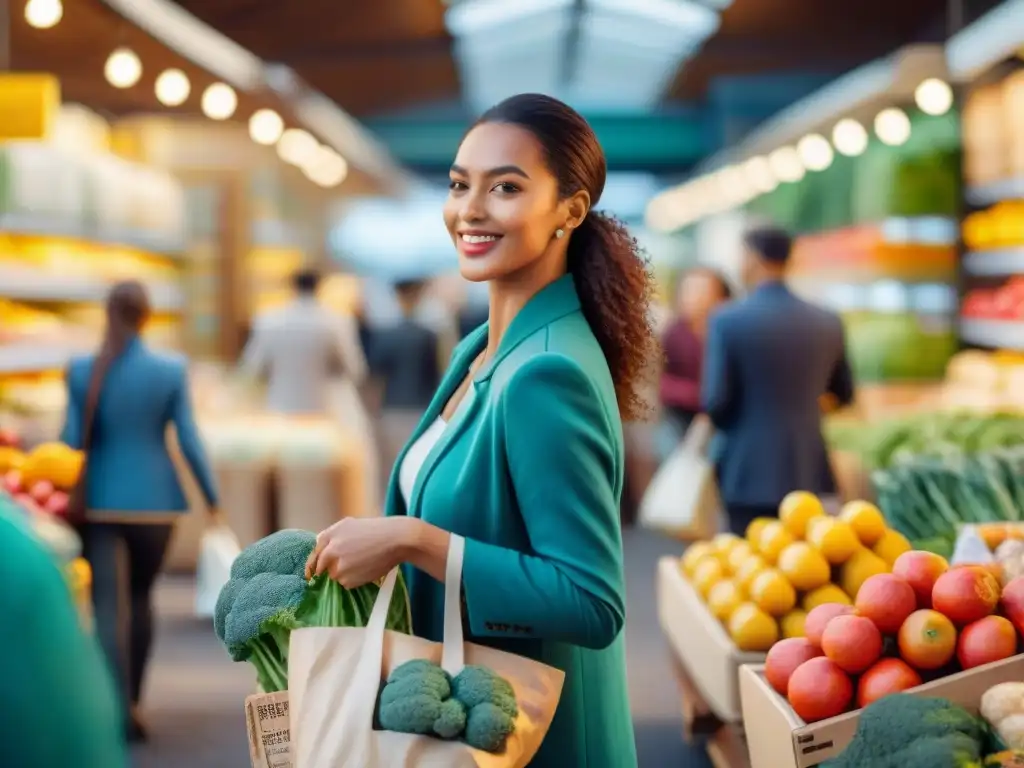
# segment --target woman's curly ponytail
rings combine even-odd
[[[645,254],[624,224],[605,214],[591,210],[571,235],[568,247],[568,268],[573,277],[584,314],[603,350],[614,381],[620,411],[624,420],[641,418],[648,409],[642,390],[660,350],[651,323],[650,304],[653,294],[653,280]],[[541,94],[523,94],[509,98],[486,112],[478,122],[511,123],[530,131],[541,144],[548,165],[558,180],[560,194],[566,198],[583,189],[589,193],[592,207],[597,204],[604,189],[607,172],[605,155],[592,128],[580,114],[559,100]]]

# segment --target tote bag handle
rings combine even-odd
[[[461,608],[461,588],[465,541],[461,536],[451,534],[446,566],[444,618],[444,634],[442,646],[442,668],[451,675],[457,675],[464,667],[465,652]],[[389,610],[397,582],[398,568],[394,568],[386,577],[379,591],[364,632],[364,642],[359,670],[360,678],[359,687],[364,690],[376,692],[383,665],[384,638]],[[372,728],[375,697],[368,697],[367,728]]]

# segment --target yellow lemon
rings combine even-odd
[[[712,545],[708,542],[696,542],[687,547],[681,559],[681,563],[682,571],[688,576],[692,576],[697,565],[701,559],[713,553]]]
[[[734,573],[734,578],[741,588],[748,591],[753,580],[757,575],[768,568],[769,564],[759,555],[750,555]]]
[[[751,603],[744,603],[733,612],[728,621],[728,631],[733,641],[740,650],[751,652],[766,652],[779,640],[779,627],[774,619],[755,605]]]
[[[725,622],[736,608],[744,601],[743,592],[733,580],[724,580],[714,585],[708,594],[707,605],[712,614],[719,620]]]
[[[842,589],[851,600],[855,601],[861,585],[869,578],[874,575],[888,573],[890,569],[886,562],[880,557],[870,550],[860,549],[841,566],[839,584]]]
[[[757,551],[759,545],[761,534],[765,526],[771,522],[775,522],[775,518],[763,517],[759,517],[752,520],[747,527],[745,534],[745,538],[752,548]]]
[[[776,617],[781,617],[793,609],[796,604],[796,593],[794,588],[782,572],[776,569],[769,569],[760,573],[752,580],[749,592],[752,601],[760,608],[770,615]]]
[[[808,612],[823,604],[836,603],[847,605],[852,605],[851,599],[839,586],[830,583],[822,586],[804,595],[802,603],[804,610]]]
[[[809,527],[807,540],[831,565],[841,565],[860,548],[861,544],[857,535],[851,526],[845,522],[828,516],[816,521]]]
[[[714,557],[708,557],[701,560],[695,569],[692,579],[694,585],[699,593],[706,599],[712,587],[721,581],[725,578],[725,572],[724,567],[718,559]]]
[[[777,564],[778,568],[798,591],[809,591],[822,586],[830,581],[831,573],[829,564],[821,553],[805,542],[794,542],[780,553]]]
[[[763,527],[757,549],[767,562],[774,564],[782,551],[794,541],[793,536],[780,521],[772,521]]]
[[[795,538],[803,538],[808,524],[813,519],[825,515],[825,510],[820,500],[813,494],[803,491],[796,491],[788,494],[783,500],[779,508],[779,519]]]
[[[806,614],[803,610],[795,609],[785,615],[780,621],[780,626],[783,638],[800,638],[805,636],[805,628]]]
[[[748,543],[744,541],[739,541],[732,549],[729,553],[727,559],[727,565],[730,572],[735,574],[745,561],[754,555],[753,550]]]
[[[912,550],[912,546],[905,536],[894,530],[888,528],[872,548],[873,552],[886,562],[890,569],[900,555]]]
[[[886,527],[884,517],[878,507],[868,501],[851,501],[843,506],[839,516],[840,520],[849,524],[863,545],[870,547],[879,541],[885,533]]]
[[[713,537],[711,542],[714,550],[718,553],[727,555],[737,543],[743,540],[734,534],[730,533],[719,533]]]

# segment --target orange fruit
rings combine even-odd
[[[769,563],[774,564],[782,551],[793,542],[794,538],[788,529],[779,521],[773,521],[763,526],[756,551]]]
[[[784,638],[801,638],[805,637],[805,631],[806,613],[802,610],[798,609],[794,609],[780,619],[780,629]]]
[[[851,501],[844,505],[839,516],[840,520],[849,524],[864,546],[871,547],[881,539],[886,530],[886,526],[884,516],[877,506],[867,501]]]
[[[725,578],[725,569],[719,560],[714,557],[709,557],[700,561],[695,570],[692,579],[692,583],[700,594],[706,599],[711,590],[714,586]]]
[[[809,522],[813,519],[825,515],[825,510],[820,500],[815,495],[805,491],[795,491],[788,494],[783,500],[779,508],[779,519],[794,538],[800,539],[804,537]]]
[[[831,573],[828,563],[822,554],[805,542],[794,542],[782,551],[778,558],[777,567],[798,591],[809,591],[820,587],[828,583]]]
[[[758,574],[769,568],[768,563],[759,555],[752,555],[746,559],[734,573],[734,578],[741,588],[748,592],[753,580]]]
[[[923,609],[913,612],[902,625],[898,634],[898,644],[900,656],[917,670],[930,671],[942,668],[952,659],[956,651],[957,639],[957,632],[951,620],[936,610]]]
[[[805,611],[810,611],[823,604],[834,603],[846,605],[852,605],[852,601],[837,585],[829,583],[809,592],[803,598],[802,605]]]
[[[778,640],[779,628],[774,619],[755,605],[751,603],[744,603],[737,608],[729,618],[727,627],[731,638],[740,650],[750,652],[764,652],[771,648]]]
[[[913,548],[908,539],[900,533],[891,529],[887,529],[882,536],[875,544],[871,550],[884,561],[890,569],[901,555],[911,551]]]
[[[796,593],[792,585],[784,575],[777,569],[768,569],[758,574],[753,580],[749,590],[750,598],[757,606],[773,617],[781,617],[788,613],[796,606]]]
[[[1001,590],[999,583],[986,569],[979,567],[952,568],[936,580],[932,594],[932,604],[935,610],[940,612],[956,624],[962,626],[975,622],[994,612],[1000,600]]]
[[[711,613],[720,621],[726,621],[734,610],[744,601],[743,592],[733,580],[726,579],[715,584],[710,590],[707,597],[707,604]]]
[[[752,547],[746,541],[741,541],[734,545],[728,555],[727,562],[728,570],[732,573],[736,573],[743,563],[754,554]]]
[[[850,598],[855,600],[858,592],[864,582],[873,575],[888,573],[890,569],[884,560],[868,549],[860,549],[840,567],[840,579],[839,584],[843,590]]]
[[[760,537],[763,530],[766,525],[772,522],[776,522],[776,518],[762,517],[758,517],[751,521],[746,529],[745,536],[746,540],[756,552],[759,545]]]
[[[828,516],[814,521],[808,529],[807,541],[832,565],[840,565],[845,562],[862,546],[853,528],[847,523]]]
[[[699,561],[705,557],[713,554],[713,550],[712,545],[708,542],[696,542],[687,547],[681,559],[681,567],[683,572],[688,576],[692,577]]]

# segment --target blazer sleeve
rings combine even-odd
[[[506,385],[501,409],[511,481],[532,549],[526,553],[474,540],[466,539],[463,579],[470,632],[478,637],[523,636],[562,641],[590,648],[608,647],[624,626],[625,601],[618,490],[621,467],[613,420],[605,410],[590,380],[574,362],[552,353],[529,361]]]
[[[64,422],[59,440],[74,450],[82,450],[84,437],[83,430],[84,408],[77,395],[75,388],[72,383],[72,373],[70,365],[65,372],[66,402],[67,402]]]
[[[123,736],[123,722],[117,702],[114,685],[95,639],[84,631],[66,583],[51,556],[15,524],[6,510],[0,513],[0,546],[5,554],[0,564],[0,577],[6,583],[32,584],[30,589],[5,590],[0,599],[0,612],[18,631],[4,632],[0,654],[0,676],[8,690],[21,692],[17,706],[6,707],[0,722],[0,737],[4,745],[4,764],[15,766],[76,765],[128,768],[130,760]],[[59,735],[42,723],[59,724]]]
[[[735,373],[732,369],[726,336],[721,315],[716,315],[710,319],[704,352],[702,376],[702,399],[703,409],[717,428],[727,428],[734,415],[737,397]]]
[[[192,472],[201,490],[208,505],[215,507],[218,503],[217,491],[213,473],[194,417],[186,368],[183,364],[180,369],[171,404],[171,420],[174,424],[180,449]]]

